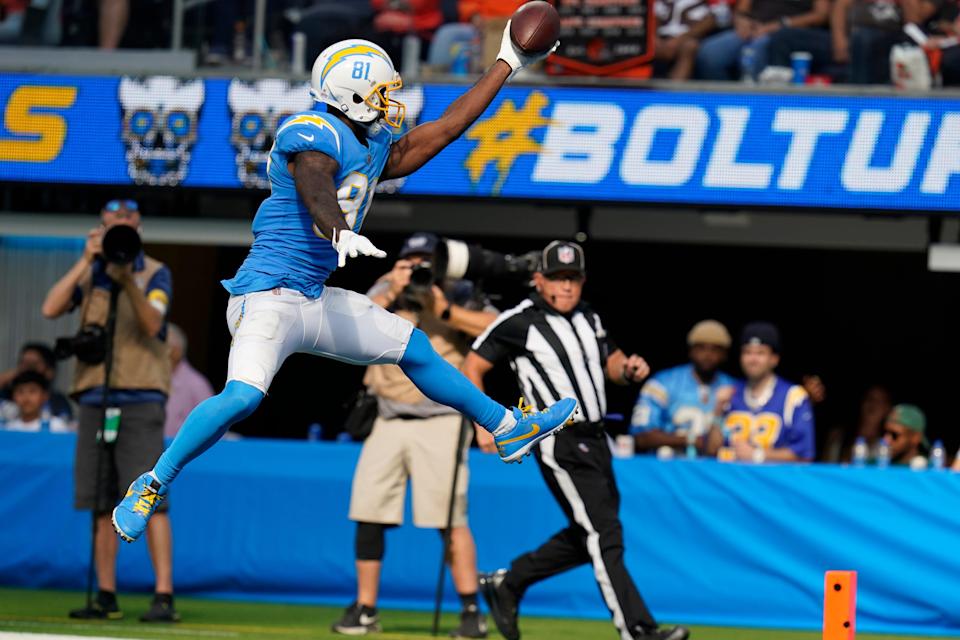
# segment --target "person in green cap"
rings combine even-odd
[[[896,464],[909,465],[916,458],[921,457],[921,450],[929,446],[925,437],[926,420],[925,415],[921,409],[914,405],[906,404],[897,404],[886,418],[884,429],[884,439],[889,447],[891,463]]]

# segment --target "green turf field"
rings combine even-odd
[[[340,614],[339,608],[219,601],[191,598],[177,598],[176,604],[184,621],[175,625],[146,625],[137,621],[137,617],[147,608],[149,599],[146,595],[122,595],[120,601],[127,618],[121,621],[101,622],[85,622],[68,619],[65,612],[82,604],[84,595],[74,592],[0,589],[0,631],[8,632],[59,634],[77,636],[98,636],[146,639],[173,638],[180,640],[257,639],[344,638],[330,633],[329,626]],[[524,640],[617,639],[612,626],[604,621],[526,617],[520,621]],[[388,610],[380,613],[385,632],[379,636],[397,640],[430,638],[431,613]],[[820,633],[707,627],[691,627],[695,640],[812,640],[820,638]],[[912,640],[906,636],[858,634],[858,640]],[[441,629],[443,637],[455,624],[455,616],[447,614],[442,620]],[[493,631],[491,638],[501,637]]]

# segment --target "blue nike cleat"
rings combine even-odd
[[[150,517],[166,496],[169,489],[148,473],[144,473],[131,484],[125,496],[112,512],[112,523],[119,536],[127,542],[134,542],[143,534],[146,529]]]
[[[577,401],[567,397],[540,412],[533,412],[531,406],[525,406],[522,396],[518,407],[512,409],[517,424],[511,431],[495,436],[495,442],[502,460],[508,463],[520,461],[523,456],[529,454],[534,445],[544,438],[563,429],[573,416],[577,409]]]

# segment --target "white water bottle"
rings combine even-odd
[[[881,439],[878,445],[877,452],[877,468],[886,468],[889,466],[890,458],[890,453],[889,446],[885,440],[886,439]]]
[[[852,459],[853,466],[858,467],[864,467],[866,464],[868,452],[868,446],[866,440],[863,436],[858,436],[853,446]]]
[[[930,455],[931,465],[932,468],[937,471],[942,471],[945,467],[945,459],[946,455],[944,446],[942,440],[936,439],[932,446]]]

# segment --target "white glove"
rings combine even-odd
[[[543,53],[534,55],[529,55],[524,53],[517,48],[512,41],[510,34],[511,21],[508,21],[502,35],[501,46],[498,55],[498,59],[506,62],[511,68],[513,72],[511,76],[516,73],[519,69],[544,59],[559,47],[559,39],[551,49]]]
[[[364,236],[355,233],[349,230],[338,230],[334,228],[332,244],[335,249],[338,253],[338,266],[341,267],[345,266],[347,257],[355,258],[361,255],[382,258],[386,257],[386,252],[377,248],[371,241]]]

